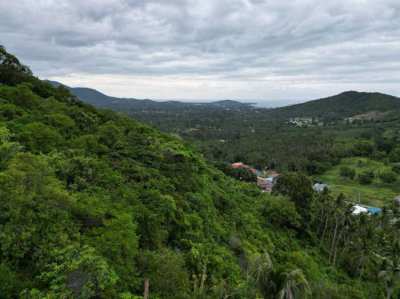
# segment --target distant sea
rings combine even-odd
[[[277,108],[281,107],[288,106],[305,102],[306,101],[296,100],[273,100],[269,101],[265,100],[267,101],[251,101],[251,103],[254,103],[254,107],[265,108]]]

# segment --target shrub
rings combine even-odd
[[[287,200],[287,199],[280,197],[270,197],[265,203],[265,205],[262,211],[262,215],[266,218],[266,220],[276,227],[285,228],[297,229],[301,227],[301,220],[300,216],[297,212],[296,208],[293,202]]]
[[[371,156],[374,150],[374,146],[368,141],[360,141],[354,145],[352,151],[354,156],[360,156],[364,157],[367,156]]]
[[[400,162],[400,148],[398,147],[396,148],[390,153],[389,158],[391,162]]]
[[[354,179],[356,174],[355,170],[349,167],[345,166],[344,166],[340,168],[340,176],[347,178]]]
[[[397,178],[397,176],[395,172],[391,171],[384,171],[386,172],[382,172],[379,177],[384,183],[388,183],[388,184],[396,182]]]
[[[400,174],[400,164],[396,164],[392,166],[392,171],[398,174]]]
[[[230,167],[226,169],[225,173],[230,176],[242,181],[249,182],[256,182],[257,180],[257,176],[252,172],[248,169],[242,168],[230,168]]]
[[[358,175],[358,179],[361,184],[366,184],[364,185],[371,184],[375,176],[373,171],[364,171]]]

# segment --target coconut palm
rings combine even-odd
[[[273,264],[269,254],[266,251],[262,254],[256,255],[251,258],[249,262],[248,273],[249,279],[255,284],[262,294],[266,295],[272,293],[275,285],[271,279],[271,274],[273,270]]]
[[[272,261],[269,254],[266,252],[264,253],[256,256],[251,260],[250,265],[250,272],[251,274],[254,278],[257,283],[265,280],[268,279],[268,275],[269,275],[273,267]]]
[[[283,273],[284,279],[281,290],[279,291],[278,296],[279,299],[288,299],[307,298],[311,293],[311,289],[307,280],[301,269],[296,269],[289,272]]]
[[[400,248],[400,244],[399,240],[394,240],[389,253],[389,257],[384,258],[382,265],[381,270],[378,274],[378,278],[383,282],[385,288],[386,294],[386,298],[388,299],[392,298],[393,293],[396,289],[400,287],[400,258],[399,254]]]
[[[379,271],[378,277],[383,283],[385,287],[386,294],[386,298],[388,299],[392,298],[392,295],[394,291],[398,286],[399,288],[400,280],[400,268],[399,266],[395,266],[391,261],[387,261],[385,264],[384,270]]]

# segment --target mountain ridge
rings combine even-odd
[[[391,95],[378,92],[366,92],[350,90],[342,92],[338,94],[322,98],[310,100],[300,103],[287,105],[282,107],[272,108],[267,108],[255,107],[253,103],[243,103],[239,101],[229,100],[222,100],[211,102],[201,103],[192,103],[173,100],[167,101],[156,101],[149,99],[125,98],[120,98],[107,95],[95,89],[86,87],[70,87],[55,81],[47,81],[54,86],[63,86],[70,90],[72,94],[76,96],[84,102],[100,108],[104,108],[116,110],[122,112],[126,112],[138,110],[159,110],[194,109],[197,107],[203,109],[222,109],[231,110],[245,109],[249,108],[263,111],[267,111],[268,115],[278,118],[305,117],[309,117],[333,119],[345,118],[360,114],[374,111],[383,112],[400,109],[400,98]]]
[[[193,107],[205,107],[227,109],[238,109],[251,107],[254,103],[244,103],[232,100],[222,100],[210,102],[204,102],[194,103],[174,100],[162,101],[157,101],[149,99],[123,98],[109,96],[95,89],[86,87],[71,87],[56,81],[45,80],[54,86],[63,86],[69,90],[76,96],[84,102],[101,108],[107,108],[121,110],[125,109],[129,110],[152,109],[171,109]]]

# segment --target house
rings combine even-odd
[[[273,170],[268,170],[266,173],[266,177],[273,178],[275,179],[280,176],[280,173],[277,172]]]
[[[274,184],[273,180],[269,178],[257,177],[257,186],[261,188],[264,192],[272,192],[272,187],[273,189]]]
[[[259,176],[257,178],[257,185],[265,192],[272,192],[272,189],[276,183],[277,179],[278,178],[280,174],[278,172],[272,171],[268,171],[267,173],[267,177],[263,177]]]
[[[234,162],[236,163],[232,163],[231,166],[234,169],[246,169],[252,172],[253,174],[258,175],[259,171],[254,168],[250,167],[250,166],[245,164],[241,162]]]
[[[328,189],[328,185],[323,183],[315,183],[313,186],[313,190],[319,193],[321,193],[326,189]]]
[[[352,214],[355,215],[365,214],[372,215],[377,215],[381,213],[382,211],[382,209],[377,207],[368,206],[359,204],[355,204],[351,209],[352,209]]]
[[[382,211],[382,209],[377,207],[375,207],[367,206],[368,214],[373,215],[377,215],[381,213]]]
[[[354,205],[352,208],[352,214],[355,215],[359,215],[364,213],[368,213],[368,209],[360,205]]]

